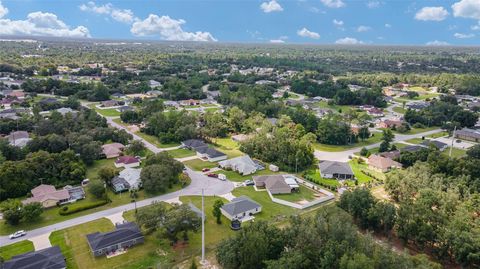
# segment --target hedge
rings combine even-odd
[[[92,202],[87,204],[77,205],[73,204],[64,206],[59,209],[59,214],[62,215],[69,215],[75,213],[104,205],[108,203],[110,201],[106,200],[102,200],[100,201]]]

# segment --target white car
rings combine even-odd
[[[22,230],[18,231],[10,235],[9,236],[10,239],[15,239],[26,235],[27,234],[26,231]]]

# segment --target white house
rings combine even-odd
[[[261,205],[246,196],[241,196],[237,198],[234,198],[231,202],[224,205],[220,209],[223,215],[230,220],[237,219],[241,221],[247,221],[253,219],[253,215],[259,213],[262,209]]]
[[[245,156],[242,156],[219,162],[219,166],[225,169],[230,169],[237,172],[242,175],[249,175],[255,173],[257,169],[257,164],[247,155],[243,155]]]

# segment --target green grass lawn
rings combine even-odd
[[[397,113],[402,114],[404,114],[406,111],[407,110],[401,107],[397,106],[392,109],[392,110]]]
[[[420,138],[413,138],[411,139],[405,141],[405,142],[413,144],[420,144],[426,140],[424,140]]]
[[[258,203],[262,205],[262,211],[255,215],[255,219],[262,220],[282,220],[286,217],[300,211],[300,210],[279,204],[273,202],[266,191],[256,191],[250,186],[248,187],[240,187],[235,189],[232,194],[237,197],[245,195]]]
[[[370,182],[374,179],[361,171],[365,171],[373,175],[377,178],[384,180],[385,178],[385,174],[369,169],[367,164],[363,163],[359,163],[355,160],[350,160],[349,163],[359,184]],[[352,183],[354,183],[349,181],[348,184]]]
[[[200,159],[193,159],[195,160],[191,160],[184,162],[185,165],[192,169],[196,171],[200,171],[204,168],[211,168],[216,167],[219,165],[215,162],[212,162],[204,161]]]
[[[120,116],[121,113],[115,109],[111,108],[112,109],[100,109],[96,108],[95,111],[106,117],[116,117]]]
[[[114,122],[121,125],[126,127],[130,125],[126,123],[125,123],[120,119],[122,118],[116,118],[112,120]]]
[[[217,105],[213,104],[201,104],[202,107],[207,107],[205,108],[214,107],[219,107]]]
[[[456,148],[452,148],[452,152],[451,156],[455,158],[457,158],[464,157],[466,154],[466,150],[464,150]],[[441,153],[449,156],[451,147],[448,147]]]
[[[175,147],[180,145],[180,143],[171,143],[165,144],[161,143],[157,137],[140,132],[137,132],[136,135],[137,135],[144,139],[148,142],[160,148],[166,148]]]
[[[192,150],[180,148],[178,149],[168,151],[168,154],[175,158],[181,158],[188,157],[196,155],[196,152]]]
[[[316,198],[315,193],[317,192],[315,192],[309,188],[305,187],[304,185],[300,185],[299,191],[288,194],[278,194],[274,195],[274,197],[280,199],[291,202],[296,203],[302,201],[308,201],[308,202],[312,201]]]
[[[320,108],[325,108],[332,109],[333,111],[338,113],[340,109],[342,112],[342,113],[351,109],[355,109],[351,106],[343,105],[329,105],[328,102],[324,101],[321,101],[317,103],[317,106]]]
[[[288,92],[288,97],[289,99],[293,99],[296,100],[300,98],[300,97],[299,95],[292,92]]]
[[[205,108],[204,111],[207,112],[213,112],[218,111],[221,109],[217,107],[207,107],[209,108]]]
[[[318,184],[320,185],[324,185],[334,187],[340,186],[338,180],[334,179],[327,179],[320,176],[320,172],[317,166],[312,166],[312,168],[307,170],[303,173],[303,177],[308,178],[313,182]]]
[[[216,149],[224,153],[230,158],[238,157],[244,155],[244,153],[239,150],[239,144],[235,141],[234,141],[230,138],[216,138],[211,141],[215,144]]]
[[[421,94],[417,97],[411,99],[407,97],[402,97],[394,98],[394,100],[400,103],[404,101],[409,102],[409,101],[413,101],[418,100],[416,101],[422,100],[431,99],[439,96],[441,94],[435,93],[419,93]]]
[[[433,126],[434,127],[418,128],[411,128],[408,132],[402,133],[401,134],[407,134],[405,135],[413,134],[417,134],[425,132],[430,131],[437,129],[439,129],[439,127]],[[400,134],[398,131],[394,131],[392,132]]]
[[[22,254],[27,252],[34,251],[34,247],[32,242],[27,240],[24,240],[19,242],[11,244],[6,246],[0,247],[0,257],[4,260],[9,260],[14,256]]]
[[[428,135],[425,137],[432,138],[437,138],[447,136],[450,134],[446,131],[442,131],[440,132],[429,135]]]
[[[369,138],[364,141],[360,141],[356,143],[348,145],[331,145],[316,143],[314,144],[314,148],[321,151],[338,152],[358,147],[361,147],[381,142],[382,134],[378,132],[376,132],[373,136]]]

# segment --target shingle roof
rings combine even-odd
[[[86,236],[91,249],[94,251],[98,250],[114,245],[134,239],[144,237],[135,222],[128,222],[126,223],[116,225],[116,230],[110,232],[102,233],[98,232],[90,234]]]
[[[322,174],[344,174],[353,175],[353,172],[349,164],[345,162],[329,161],[321,161],[319,164],[319,168]]]
[[[243,155],[245,156],[242,156],[219,162],[220,167],[231,167],[232,169],[237,171],[245,175],[248,174],[254,173],[257,169],[257,164],[247,155]]]
[[[402,167],[402,164],[399,163],[391,159],[387,158],[377,155],[371,155],[368,159],[368,164],[383,170],[384,169],[388,169],[392,167]]]
[[[447,144],[437,140],[425,140],[427,141],[423,141],[422,144],[423,145],[427,147],[428,147],[432,144],[439,149],[441,149],[449,145],[447,145]]]
[[[477,130],[466,128],[459,130],[454,134],[458,135],[467,136],[474,138],[480,138],[480,132]]]
[[[248,197],[246,196],[240,196],[240,197],[232,199],[232,201],[222,206],[222,209],[226,212],[232,216],[234,216],[262,206]]]
[[[65,259],[60,250],[59,246],[55,246],[36,251],[29,252],[19,255],[15,256],[10,260],[5,262],[1,268],[6,269],[62,269],[66,268]]]
[[[199,147],[194,149],[199,153],[208,155],[208,157],[212,158],[221,157],[219,156],[223,156],[227,155],[213,148],[207,147],[209,146],[205,146],[203,147]]]
[[[116,163],[131,164],[135,163],[140,162],[140,160],[132,156],[121,156],[114,162]]]
[[[195,148],[207,146],[207,144],[201,140],[197,139],[190,139],[182,142],[183,145],[189,148]]]

